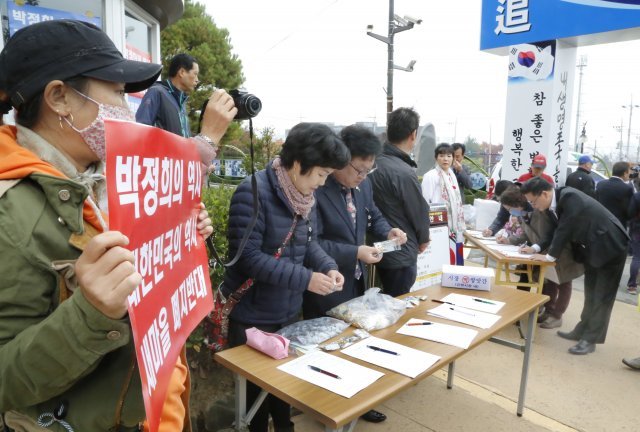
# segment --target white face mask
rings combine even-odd
[[[106,154],[105,119],[111,119],[131,121],[135,121],[135,116],[129,107],[101,103],[85,95],[74,89],[76,92],[90,101],[98,105],[98,115],[94,121],[84,129],[77,129],[65,116],[64,119],[72,129],[79,133],[89,147],[98,157],[103,163],[106,159]]]

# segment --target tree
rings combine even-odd
[[[178,53],[187,53],[196,58],[200,71],[199,78],[201,83],[196,90],[190,95],[189,104],[189,114],[193,133],[197,132],[200,110],[204,102],[208,99],[215,87],[219,88],[232,89],[239,87],[244,81],[241,62],[237,56],[231,53],[232,47],[227,30],[216,26],[211,16],[206,14],[204,5],[190,0],[185,0],[185,10],[182,18],[161,32],[161,53],[163,68],[163,77],[166,77],[170,60]],[[243,135],[239,124],[235,123],[230,126],[224,141],[236,139]]]
[[[259,133],[257,137],[254,137],[254,166],[256,171],[264,169],[269,161],[273,159],[279,151],[283,142],[274,140],[275,130],[270,127],[264,127]],[[243,166],[247,173],[251,173],[251,162],[249,144],[249,137],[246,133],[242,141],[246,141],[248,150],[243,163]]]

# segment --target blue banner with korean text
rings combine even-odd
[[[9,31],[10,36],[20,29],[39,22],[62,19],[73,19],[91,23],[102,28],[101,18],[99,17],[59,10],[28,5],[25,4],[21,5],[12,0],[8,0],[7,3]]]
[[[578,45],[611,42],[636,38],[640,30],[633,28],[640,27],[640,0],[482,0],[481,37],[480,49],[484,50],[510,46],[520,44],[575,37]],[[605,34],[583,39],[579,36],[596,34],[605,33]],[[616,32],[616,34],[609,34],[605,32]],[[625,34],[620,31],[627,30]]]

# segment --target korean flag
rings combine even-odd
[[[545,80],[550,76],[553,70],[554,62],[554,58],[551,51],[551,45],[544,48],[531,44],[519,44],[511,47],[509,53],[509,70],[508,77],[513,78],[521,77],[531,80]]]

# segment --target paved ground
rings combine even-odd
[[[573,343],[557,337],[554,330],[537,329],[533,346],[524,417],[516,417],[516,406],[521,368],[522,354],[518,351],[487,342],[456,362],[456,374],[453,390],[446,390],[446,368],[389,401],[377,408],[388,416],[388,420],[379,424],[357,423],[355,430],[361,432],[401,431],[406,432],[439,432],[514,431],[531,432],[552,431],[619,432],[640,430],[640,415],[638,409],[640,398],[640,373],[629,369],[621,363],[622,357],[640,356],[640,314],[636,307],[637,297],[626,293],[625,288],[628,277],[629,259],[614,308],[606,343],[597,347],[596,352],[585,356],[572,356],[566,351]],[[562,330],[571,330],[577,321],[583,304],[583,279],[574,280],[574,290],[569,309],[565,315]],[[312,432],[324,430],[319,424],[303,415],[294,417],[297,432]],[[516,327],[503,331],[502,337],[518,338]]]

